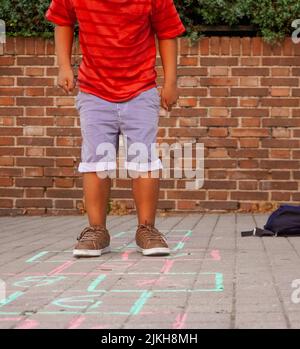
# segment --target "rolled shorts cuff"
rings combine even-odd
[[[153,171],[161,169],[163,169],[162,163],[160,159],[158,159],[154,161],[149,163],[138,163],[125,161],[124,165],[125,169],[140,172]]]
[[[95,172],[104,171],[115,170],[116,168],[116,162],[104,162],[98,161],[100,162],[80,162],[79,166],[78,167],[78,171],[82,173],[87,172]]]

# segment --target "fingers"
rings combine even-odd
[[[73,91],[74,87],[74,80],[69,79],[65,79],[61,81],[59,81],[58,86],[62,88],[63,89],[65,93],[69,94]]]
[[[162,98],[162,100],[161,104],[164,109],[168,111],[171,111],[173,106],[177,103],[175,102],[171,102],[173,103],[168,102],[165,98]]]
[[[167,103],[165,99],[166,98],[162,98],[162,103],[161,103],[163,108],[166,110],[168,110],[168,108],[169,108]]]
[[[163,88],[160,93],[161,105],[165,110],[169,112],[171,111],[173,106],[176,105],[176,100],[177,102],[178,95],[174,96],[167,96],[169,95],[165,93],[164,88]]]

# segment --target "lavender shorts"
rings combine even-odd
[[[119,136],[121,135],[125,155],[124,168],[129,170],[140,171],[153,171],[162,168],[162,164],[156,153],[156,139],[158,126],[160,103],[160,97],[156,86],[140,93],[136,97],[124,102],[111,102],[94,95],[80,91],[76,98],[76,107],[79,112],[82,138],[81,157],[81,161],[78,168],[78,172],[94,172],[111,170],[115,170],[117,167],[116,161],[119,148]]]

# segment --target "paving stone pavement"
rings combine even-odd
[[[171,329],[210,328],[300,328],[300,237],[241,238],[240,232],[257,226],[263,227],[269,214],[229,214],[203,213],[157,218],[157,226],[167,237],[172,251],[169,257],[144,257],[135,250],[134,236],[136,225],[136,217],[132,215],[124,216],[109,216],[108,225],[111,235],[112,253],[104,255],[99,258],[77,259],[72,258],[72,248],[79,233],[87,224],[87,216],[68,216],[0,217],[0,280],[0,328],[21,329],[46,328],[70,329],[157,328]]]

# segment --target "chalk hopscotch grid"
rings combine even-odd
[[[156,293],[176,293],[219,292],[224,290],[223,281],[223,274],[216,272],[204,272],[199,275],[214,275],[215,284],[213,288],[185,289],[150,289],[130,289],[126,290],[112,289],[108,290],[96,288],[107,278],[107,274],[91,273],[81,273],[85,276],[97,276],[89,285],[85,291],[89,293],[86,298],[92,297],[90,295],[100,295],[118,293],[137,293],[138,297],[128,312],[110,312],[92,311],[102,305],[101,300],[96,301],[92,300],[93,304],[84,308],[84,312],[80,311],[37,311],[36,314],[53,315],[59,314],[80,315],[98,314],[115,315],[138,315],[149,299]],[[14,282],[14,286],[18,286],[22,281],[25,282],[31,278],[38,278],[61,277],[60,281],[65,280],[61,278],[67,277],[68,273],[65,272],[75,261],[56,260],[43,260],[43,257],[48,256],[52,253],[69,253],[72,251],[41,251],[26,260],[26,263],[51,263],[64,262],[64,264],[56,268],[51,272],[46,275],[32,276],[28,276],[19,281]],[[160,258],[160,260],[165,260],[165,264],[169,263],[169,269],[170,269],[175,261],[170,260],[179,256],[186,256],[186,253],[182,253],[186,242],[192,234],[192,230],[185,230],[173,229],[172,232],[183,232],[183,236],[181,240],[177,242],[175,246],[172,250],[174,254],[168,257]],[[110,272],[110,275],[126,275],[147,276],[151,275],[158,276],[168,276],[193,275],[198,274],[193,272],[171,272],[168,269],[163,272]],[[16,291],[3,300],[0,300],[0,308],[12,303],[26,294],[22,291]],[[52,300],[51,305],[61,306],[61,300],[70,299],[70,297],[58,298]],[[136,246],[132,243],[128,243],[115,250],[118,252],[126,248],[130,248]],[[220,260],[219,250],[211,253],[212,260]],[[119,238],[132,231],[129,230],[120,232],[114,235],[113,238]],[[0,315],[21,315],[20,312],[10,312],[0,311]],[[123,259],[106,259],[101,261],[107,262],[124,261],[124,252]],[[82,290],[72,290],[72,292],[82,292]],[[81,260],[76,263],[86,262],[88,260]],[[31,323],[27,323],[26,327],[30,328]],[[178,250],[180,253],[176,256]],[[141,261],[139,259],[133,261]]]

